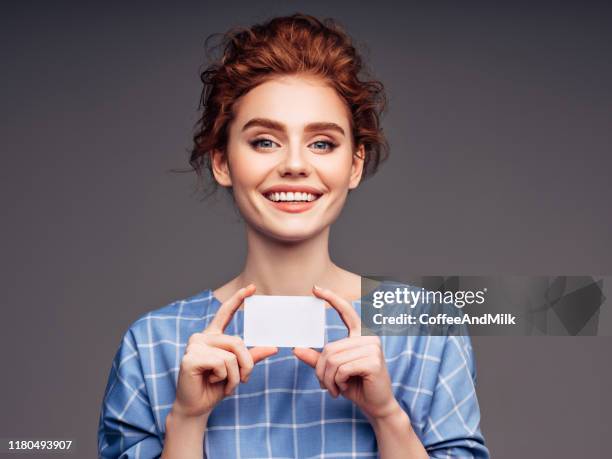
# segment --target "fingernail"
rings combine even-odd
[[[314,289],[320,291],[321,289],[320,287],[315,284],[313,286]]]

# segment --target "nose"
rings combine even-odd
[[[288,146],[284,152],[283,157],[278,168],[279,174],[284,177],[287,176],[310,176],[311,166],[307,158],[307,152],[298,144],[292,146]]]

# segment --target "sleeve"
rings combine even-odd
[[[146,389],[140,357],[132,331],[128,330],[124,336],[120,346],[113,360],[101,408],[98,432],[98,457],[107,459],[157,458],[161,456],[162,446],[151,405]]]
[[[437,379],[433,393],[430,408],[423,431],[423,443],[431,458],[464,457],[482,459],[489,459],[489,451],[485,445],[483,436],[480,430],[480,411],[475,389],[476,373],[471,342],[468,334],[448,336],[444,344]]]

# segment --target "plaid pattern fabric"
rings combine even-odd
[[[278,353],[256,364],[248,382],[239,384],[232,395],[222,400],[210,414],[204,445],[206,458],[339,458],[378,457],[376,440],[373,430],[359,408],[341,396],[334,400],[320,385],[313,369],[296,358],[289,348],[281,348]],[[188,338],[194,333],[204,330],[220,306],[212,291],[207,290],[146,314],[134,322],[127,331],[113,361],[101,408],[98,435],[98,455],[103,458],[152,458],[161,456],[165,432],[165,419],[174,401],[179,367]],[[381,341],[395,396],[408,415],[415,431],[432,458],[460,457],[489,458],[479,426],[480,412],[475,390],[475,370],[470,339],[465,336],[382,336]],[[326,308],[326,343],[345,338],[349,333],[334,308]],[[243,310],[237,310],[224,333],[243,337]],[[352,304],[360,314],[360,300]]]

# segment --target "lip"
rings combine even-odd
[[[318,189],[314,187],[303,185],[275,185],[262,191],[262,195],[267,202],[275,208],[281,211],[289,213],[301,213],[310,210],[324,193]],[[266,195],[274,192],[298,192],[309,193],[315,195],[316,199],[312,201],[288,202],[276,202],[268,199]]]
[[[305,185],[292,185],[288,184],[284,185],[279,184],[266,188],[261,193],[265,195],[272,192],[300,192],[309,193],[318,196],[324,194],[324,192],[314,187]]]
[[[268,199],[264,197],[264,199],[274,207],[279,210],[290,213],[299,213],[304,212],[311,209],[316,204],[317,200],[306,202],[275,202]]]
[[[272,206],[279,210],[293,214],[297,214],[301,212],[305,212],[313,208],[317,200],[312,201],[296,202],[277,202],[271,201],[267,198],[265,198]]]

